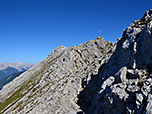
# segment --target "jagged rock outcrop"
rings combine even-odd
[[[152,10],[148,10],[145,14],[140,20],[135,20],[124,32],[122,38],[119,38],[116,44],[109,42],[104,41],[103,37],[99,37],[84,44],[82,44],[77,47],[73,46],[69,48],[62,46],[57,48],[45,59],[41,62],[22,74],[4,87],[0,92],[0,113],[12,113],[47,114],[81,114],[85,111],[85,114],[152,114]]]
[[[115,44],[111,42],[107,42],[101,37],[99,37],[94,40],[90,40],[88,43],[82,44],[77,47],[73,46],[69,48],[62,46],[58,47],[54,50],[52,52],[47,58],[24,73],[5,86],[0,92],[0,109],[1,113],[15,113],[13,114],[19,113],[42,114],[58,114],[56,113],[65,114],[72,114],[76,113],[81,110],[77,103],[78,100],[77,95],[86,87],[90,80],[94,80],[95,76],[98,72],[99,67],[104,63],[107,62],[115,48]]]
[[[100,68],[100,70],[97,78],[97,82],[90,82],[86,88],[79,94],[79,98],[78,103],[81,107],[82,110],[88,114],[144,114],[152,114],[152,9],[147,11],[143,17],[139,20],[134,21],[124,32],[122,38],[118,41],[117,46],[115,51],[107,63],[103,64]],[[92,90],[96,90],[96,91],[92,93]],[[92,87],[90,90],[90,85]],[[84,98],[87,96],[87,99]]]

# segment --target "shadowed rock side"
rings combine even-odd
[[[103,64],[100,68],[99,72],[95,80],[91,80],[84,90],[82,90],[78,96],[78,104],[85,113],[86,114],[152,114],[152,10],[148,10],[142,18],[142,19],[134,21],[128,28],[124,31],[123,36],[118,43],[115,51],[107,63]]]
[[[148,10],[145,14],[140,20],[135,20],[124,32],[122,37],[116,44],[109,42],[104,41],[103,37],[99,37],[84,44],[82,44],[77,47],[73,46],[74,47],[67,48],[63,46],[57,47],[48,57],[38,64],[34,66],[25,72],[8,84],[4,86],[2,90],[0,90],[0,113],[11,114],[24,114],[22,113],[36,114],[83,114],[81,113],[90,114],[152,114],[152,10]]]
[[[107,62],[111,55],[115,49],[115,44],[110,42],[106,42],[102,37],[99,37],[94,40],[90,40],[88,43],[82,44],[77,47],[73,46],[74,47],[67,48],[63,46],[58,47],[44,60],[40,63],[34,66],[24,73],[5,86],[3,88],[0,92],[0,109],[1,113],[11,113],[15,114],[19,113],[42,114],[75,114],[79,111],[81,111],[80,107],[76,104],[78,100],[77,95],[86,87],[90,80],[93,80],[95,76],[98,72],[99,67],[104,63]]]

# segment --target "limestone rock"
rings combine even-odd
[[[96,76],[95,76],[98,72],[99,67],[109,59],[112,53],[109,53],[109,51],[114,51],[113,47],[116,45],[110,42],[106,42],[102,37],[101,37],[91,40],[84,44],[78,46],[78,47],[74,46],[67,48],[63,46],[58,47],[54,50],[52,52],[48,57],[38,64],[33,66],[33,67],[14,80],[10,83],[5,86],[0,92],[0,113],[10,113],[15,114],[19,113],[40,114],[50,114],[48,113],[55,114],[59,113],[62,114],[74,114],[81,110],[77,103],[78,99],[77,95],[93,80],[96,81]]]
[[[141,19],[135,21],[125,30],[121,39],[115,44],[111,42],[107,42],[101,37],[96,38],[95,40],[91,40],[84,44],[79,45],[78,47],[74,46],[67,48],[63,46],[57,48],[44,60],[27,71],[7,85],[0,91],[0,113],[10,113],[15,114],[19,113],[42,114],[78,114],[83,113],[88,114],[152,114],[152,45],[152,10],[148,10],[145,14]]]
[[[108,114],[143,114],[143,113],[147,114],[151,114],[152,106],[151,107],[152,102],[151,98],[152,88],[151,84],[152,77],[151,79],[152,59],[152,19],[151,21],[152,15],[152,11],[150,10],[145,13],[145,15],[139,20],[135,21],[124,31],[123,36],[120,41],[118,39],[117,45],[115,51],[112,55],[109,60],[100,67],[99,72],[97,76],[96,82],[91,82],[87,85],[97,85],[93,88],[87,87],[80,93],[78,103],[87,114],[103,114],[101,113]],[[87,96],[87,100],[81,96],[85,93],[89,93],[89,96]],[[111,77],[113,77],[113,81],[111,83]]]
[[[115,74],[114,78],[115,76],[116,79],[117,84],[119,82],[125,82],[126,80],[127,71],[127,67],[123,67]]]

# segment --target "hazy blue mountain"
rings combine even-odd
[[[6,69],[0,70],[0,79],[4,78],[16,72],[18,72],[20,71],[12,67],[7,67]]]
[[[10,82],[15,78],[17,77],[25,71],[20,71],[22,72],[17,72],[10,75],[4,78],[0,79],[0,90],[1,90],[3,86]]]
[[[6,69],[8,67],[12,67],[20,71],[26,70],[30,68],[33,64],[29,63],[23,63],[19,62],[15,63],[10,63],[4,62],[0,64],[0,70]]]
[[[10,82],[15,78],[25,71],[29,69],[32,65],[32,64],[17,62],[19,63],[10,63],[4,62],[0,64],[0,90],[1,90],[3,86]]]
[[[20,62],[16,63],[10,63],[4,62],[0,64],[0,80],[4,78],[9,76],[10,75],[14,73],[25,71],[30,68],[33,64],[23,63]]]

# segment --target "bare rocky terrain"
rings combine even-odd
[[[73,46],[69,48],[62,46],[56,48],[48,57],[25,72],[11,82],[4,86],[4,87],[0,92],[0,112],[7,114],[27,114],[25,113],[34,114],[83,114],[83,112],[86,114],[152,114],[152,10],[148,10],[140,20],[136,20],[123,32],[122,38],[118,39],[118,43],[114,43],[106,41],[101,37],[91,40],[84,44],[80,44],[79,46]]]
[[[61,113],[65,114],[66,113],[75,113],[81,109],[77,104],[78,99],[77,96],[86,86],[92,78],[92,76],[97,74],[99,68],[103,63],[107,62],[111,55],[114,50],[115,44],[111,42],[107,42],[101,37],[99,37],[94,40],[91,40],[84,44],[81,44],[77,47],[73,46],[69,48],[62,46],[58,47],[54,50],[52,52],[47,58],[38,64],[37,64],[5,86],[0,92],[0,103],[1,101],[0,109],[2,113],[37,113],[35,114],[49,113],[51,112],[52,114]]]

